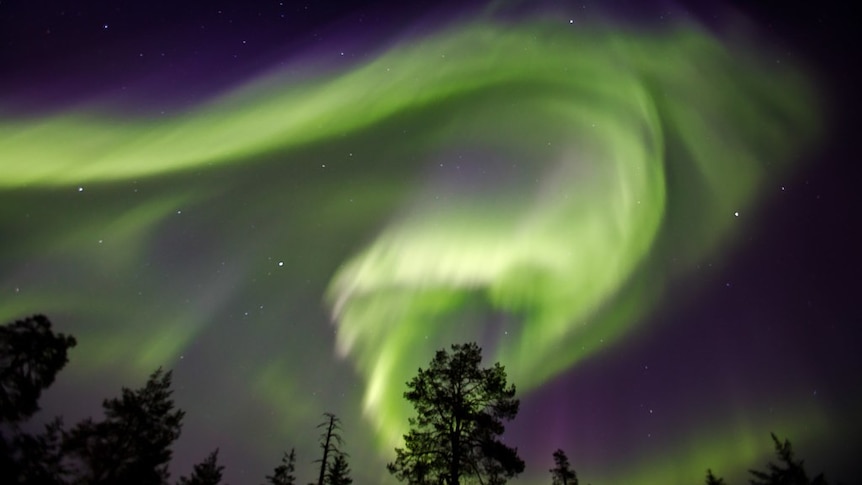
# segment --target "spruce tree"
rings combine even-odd
[[[221,481],[224,467],[218,464],[218,449],[209,454],[205,460],[199,464],[194,465],[193,472],[189,478],[181,477],[179,481],[179,485],[219,485]]]
[[[282,459],[281,464],[274,469],[273,475],[266,475],[266,484],[271,485],[295,485],[296,479],[294,475],[295,471],[295,450],[292,448],[289,454],[285,453]]]
[[[335,456],[331,463],[328,467],[326,481],[326,485],[351,485],[353,481],[350,477],[351,472],[347,460],[345,453],[338,452]]]
[[[804,464],[803,460],[795,460],[792,446],[789,440],[780,441],[774,433],[771,434],[779,464],[771,462],[767,463],[767,471],[750,470],[750,474],[754,477],[750,480],[750,485],[826,485],[827,483],[822,474],[816,476],[814,480],[810,481],[804,468]]]

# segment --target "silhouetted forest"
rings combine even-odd
[[[67,428],[60,416],[48,422],[39,434],[26,433],[21,427],[39,411],[38,402],[42,392],[51,385],[68,360],[68,351],[76,345],[74,337],[52,331],[50,320],[39,314],[0,327],[0,484],[100,484],[159,485],[171,483],[168,468],[172,455],[172,445],[179,438],[185,412],[173,405],[172,372],[157,368],[142,387],[135,389],[122,388],[120,396],[103,400],[103,419],[88,418]],[[409,430],[404,437],[404,447],[395,449],[396,459],[386,467],[397,480],[411,484],[459,485],[464,481],[501,485],[524,471],[525,464],[514,447],[507,446],[500,439],[505,430],[504,422],[514,420],[519,408],[514,385],[508,383],[504,367],[498,363],[489,368],[481,368],[481,348],[475,343],[465,343],[438,350],[427,369],[421,369],[406,385],[404,397],[415,408],[416,416],[408,420]],[[320,457],[313,462],[319,465],[317,485],[349,485],[353,483],[339,417],[325,412],[320,423]],[[772,435],[777,460],[763,468],[750,470],[750,485],[827,485],[822,473],[810,479],[802,460],[795,457],[791,443]],[[217,447],[187,475],[174,482],[183,485],[220,485],[224,467],[218,463],[219,451]],[[553,485],[578,485],[578,478],[564,450],[555,450],[549,481]],[[263,482],[272,485],[295,485],[296,452],[291,448]],[[724,485],[726,481],[707,469],[704,482],[708,485]]]

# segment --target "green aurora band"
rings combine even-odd
[[[658,303],[667,284],[733,241],[736,212],[747,214],[766,178],[783,172],[818,135],[816,99],[798,71],[751,56],[745,45],[722,41],[693,26],[680,25],[663,33],[579,28],[537,21],[517,25],[480,22],[455,26],[433,36],[405,42],[346,72],[312,75],[297,83],[276,72],[186,113],[166,119],[116,119],[108,109],[76,110],[42,119],[0,120],[0,188],[16,192],[172,175],[242,163],[272,154],[289,161],[292,153],[349,135],[371,139],[399,123],[419,128],[374,154],[392,165],[419,165],[422,189],[411,193],[382,227],[335,272],[324,297],[336,322],[336,346],[367,381],[362,403],[382,451],[389,452],[404,431],[409,411],[402,399],[403,383],[439,348],[455,341],[484,341],[487,359],[502,362],[521,392],[529,391],[633,332]],[[177,357],[206,323],[207,308],[187,308],[175,318],[198,324],[162,324],[155,343],[132,350],[142,369]],[[135,255],[142,235],[164,222],[177,202],[164,200],[140,207],[131,227],[116,227]],[[703,462],[719,466],[751,459],[751,449],[698,456],[691,464],[700,474]],[[202,188],[176,198],[203,204],[211,195]],[[36,309],[5,307],[3,316]],[[446,167],[448,175],[427,175]]]

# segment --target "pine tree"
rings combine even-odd
[[[557,449],[553,454],[553,456],[555,467],[549,470],[552,475],[552,485],[578,485],[578,480],[575,471],[571,469],[569,461],[565,453],[562,449]]]
[[[503,421],[514,419],[518,411],[519,401],[514,399],[515,387],[507,385],[505,369],[498,363],[487,369],[480,368],[481,350],[475,342],[461,345],[452,345],[452,354],[443,349],[438,351],[427,370],[419,369],[418,375],[407,383],[408,389],[403,396],[413,404],[417,416],[408,420],[411,429],[405,437],[405,448],[396,448],[396,461],[387,465],[388,470],[399,480],[411,483],[444,483],[448,485],[460,485],[462,477],[478,478],[482,483],[491,476],[495,482],[502,483],[523,471],[525,466],[515,449],[505,445],[498,438],[504,431]]]
[[[281,465],[277,466],[274,470],[273,475],[265,477],[267,482],[266,483],[270,485],[295,485],[296,479],[294,475],[295,471],[295,450],[291,449],[290,454],[285,453],[282,459]]]
[[[705,480],[706,485],[725,485],[724,479],[720,477],[716,477],[713,473],[711,469],[707,470],[706,482]]]
[[[221,483],[223,467],[217,463],[219,450],[217,449],[209,454],[207,458],[199,464],[194,465],[193,472],[189,478],[181,477],[179,481],[179,485],[217,485]]]
[[[335,456],[328,468],[327,472],[326,481],[327,485],[351,485],[353,481],[350,477],[351,472],[346,457],[344,453],[339,452]]]
[[[63,467],[60,446],[62,435],[62,422],[58,417],[47,424],[43,433],[32,435],[22,431],[21,424],[39,410],[38,401],[42,392],[54,382],[56,376],[68,361],[68,350],[77,344],[73,337],[53,332],[48,318],[42,315],[35,315],[0,327],[0,483],[35,483],[46,484],[61,483],[67,470]]]
[[[167,482],[168,467],[172,454],[170,447],[179,436],[184,412],[174,408],[171,386],[171,371],[165,372],[160,368],[152,374],[143,388],[137,390],[123,389],[121,398],[108,399],[103,402],[105,420],[98,422],[88,419],[76,425],[65,437],[63,447],[77,468],[76,473],[79,482],[88,484],[161,485]]]

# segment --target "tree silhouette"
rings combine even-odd
[[[321,465],[319,475],[318,485],[324,485],[326,476],[326,472],[329,465],[329,459],[332,453],[340,453],[340,447],[344,444],[340,434],[341,430],[339,418],[332,413],[324,413],[325,420],[316,427],[324,429],[320,437],[320,445],[323,452],[322,458],[318,460]]]
[[[553,454],[555,466],[549,470],[552,476],[552,485],[578,485],[578,480],[575,471],[571,469],[569,461],[565,453],[562,449],[557,449]]]
[[[490,368],[481,369],[481,349],[474,343],[451,345],[452,354],[443,349],[438,351],[427,370],[419,369],[418,375],[408,382],[404,397],[413,404],[417,417],[409,419],[410,431],[404,436],[405,448],[396,448],[396,460],[386,466],[397,479],[411,483],[444,483],[448,485],[460,485],[461,477],[475,477],[484,483],[489,477],[499,484],[524,471],[524,463],[519,457],[516,449],[507,446],[497,439],[504,431],[503,421],[513,419],[518,412],[519,402],[515,397],[515,385],[507,386],[505,369],[498,363]]]
[[[506,472],[500,461],[495,458],[493,453],[485,453],[481,458],[477,472],[483,475],[483,483],[486,485],[504,485],[507,481]]]
[[[181,477],[179,481],[179,485],[217,485],[221,482],[223,467],[217,463],[219,450],[217,449],[210,453],[204,461],[199,464],[194,465],[192,474],[189,478]]]
[[[121,397],[103,401],[105,420],[98,422],[87,419],[78,424],[68,433],[64,442],[64,449],[75,465],[79,482],[91,484],[147,484],[160,485],[166,483],[168,476],[167,467],[172,455],[170,447],[180,434],[184,411],[174,408],[171,386],[171,371],[165,372],[160,368],[151,375],[143,388],[134,391],[123,387]]]
[[[28,418],[39,410],[38,403],[42,391],[53,383],[56,375],[68,362],[67,351],[76,345],[75,337],[52,333],[50,320],[43,315],[36,315],[0,327],[0,422],[15,422]]]
[[[812,481],[810,481],[804,468],[804,464],[803,460],[795,460],[791,444],[789,440],[780,441],[774,433],[770,433],[774,443],[776,455],[778,456],[779,464],[771,462],[767,463],[767,471],[750,470],[750,474],[754,477],[750,480],[750,485],[826,485],[827,483],[823,475],[819,475]]]
[[[328,485],[349,485],[353,483],[353,481],[350,477],[351,472],[346,457],[345,453],[338,452],[335,456],[328,468],[326,479]]]
[[[716,477],[713,473],[711,469],[708,469],[705,481],[706,485],[725,485],[724,479],[720,477]]]
[[[53,383],[57,374],[68,361],[68,350],[76,345],[74,337],[54,333],[48,318],[43,315],[36,315],[0,327],[0,483],[35,483],[46,484],[61,483],[67,470],[63,467],[60,446],[62,435],[62,421],[58,418],[48,423],[43,434],[30,435],[22,432],[19,425],[39,410],[38,402],[42,391]]]
[[[6,457],[0,465],[0,483],[28,483],[50,485],[66,483],[65,478],[69,472],[63,461],[63,457],[61,449],[62,439],[62,418],[56,418],[45,425],[44,432],[34,436],[24,433],[16,433],[7,450]]]
[[[272,475],[266,475],[266,483],[270,485],[295,485],[296,479],[294,475],[295,469],[295,450],[292,448],[289,454],[285,453],[283,457],[280,465],[275,468]]]

